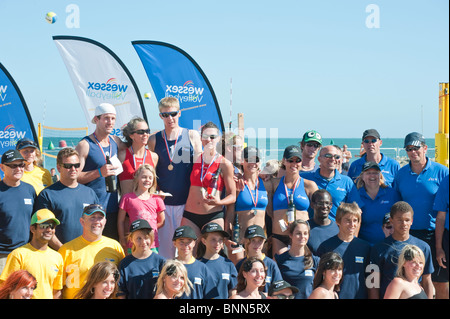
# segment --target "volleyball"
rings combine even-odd
[[[57,17],[56,13],[52,12],[48,12],[45,17],[46,21],[51,24],[54,24],[56,22],[57,18]]]
[[[150,99],[151,95],[151,93],[145,93],[144,96],[145,99]]]

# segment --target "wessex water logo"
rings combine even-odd
[[[89,80],[87,84],[86,95],[90,97],[93,97],[104,100],[124,100],[127,94],[128,85],[120,84],[118,83],[116,78],[109,78],[106,82],[102,83],[98,82],[89,82]]]
[[[3,103],[5,99],[7,94],[6,95],[7,86],[0,85],[0,99]]]
[[[188,79],[182,86],[172,85],[166,85],[166,89],[165,94],[166,97],[175,97],[179,99],[180,103],[187,102],[201,102],[203,98],[203,94],[204,88],[196,87],[192,81]]]
[[[8,148],[15,147],[16,144],[18,140],[22,139],[25,137],[26,133],[25,131],[16,131],[16,130],[13,124],[9,124],[2,130],[0,130],[0,148]]]

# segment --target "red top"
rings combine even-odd
[[[203,187],[207,188],[211,182],[212,178],[216,173],[220,165],[222,157],[221,155],[217,157],[213,163],[209,164],[203,163],[203,155],[201,155],[201,160],[194,163],[192,171],[190,177],[191,186],[196,186]],[[219,175],[217,187],[218,191],[222,191],[224,187],[224,181],[222,175]],[[201,175],[205,175],[202,183],[201,179]],[[203,171],[202,168],[202,162],[203,164]]]
[[[133,179],[135,171],[136,171],[134,161],[136,161],[136,167],[139,168],[143,163],[144,158],[133,157],[133,155],[129,149],[128,147],[126,150],[126,156],[124,161],[122,164],[123,168],[123,172],[119,175],[119,180],[121,181]],[[154,167],[154,164],[152,158],[151,153],[147,148],[146,150],[145,163],[150,165]]]

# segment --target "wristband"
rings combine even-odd
[[[98,168],[98,170],[100,177],[103,177],[101,172],[101,168]]]

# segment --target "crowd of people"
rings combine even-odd
[[[287,146],[281,159],[264,162],[257,147],[246,146],[240,136],[221,132],[212,121],[202,126],[201,132],[180,127],[178,121],[181,115],[177,98],[167,97],[159,102],[159,115],[164,124],[164,129],[152,135],[145,119],[135,117],[122,128],[124,140],[110,134],[114,128],[116,117],[115,107],[104,102],[97,107],[92,122],[96,125],[95,131],[81,140],[75,148],[62,148],[57,155],[58,176],[39,166],[40,149],[35,141],[28,139],[19,140],[16,147],[2,154],[0,168],[5,173],[0,185],[0,299],[114,299],[339,299],[448,299],[449,185],[448,168],[427,158],[426,139],[415,131],[405,136],[404,145],[410,162],[402,167],[380,151],[382,140],[378,130],[368,129],[362,135],[363,154],[355,161],[346,146],[324,145],[320,133],[314,130],[305,132],[298,145]]]

